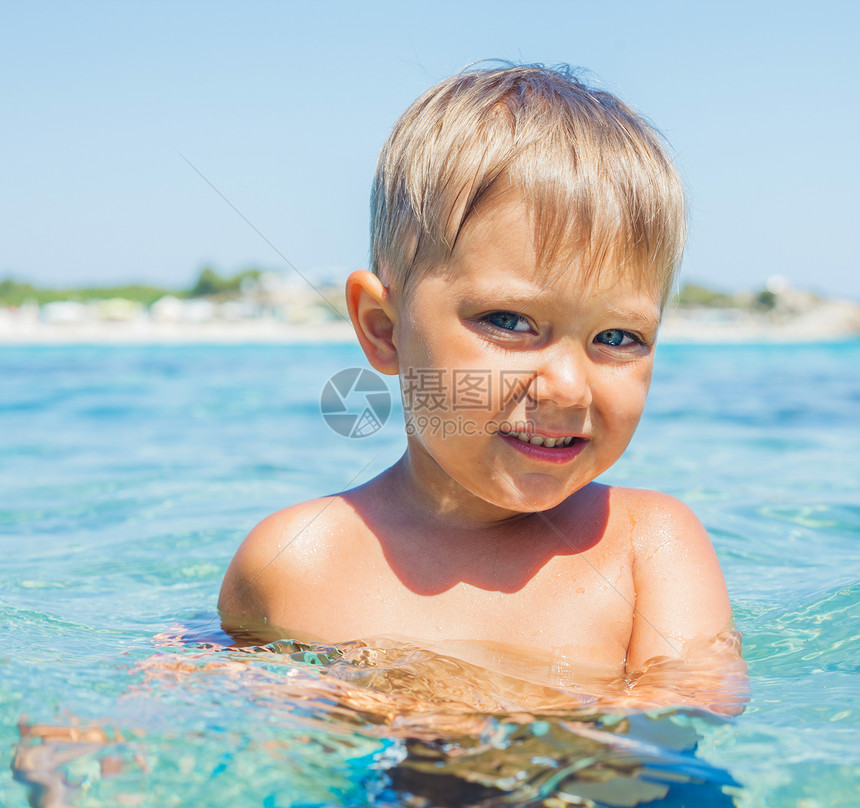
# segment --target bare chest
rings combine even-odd
[[[368,543],[352,552],[342,552],[329,559],[325,575],[306,577],[304,585],[293,593],[279,622],[332,641],[377,637],[412,640],[433,647],[453,643],[479,643],[529,649],[558,658],[617,668],[623,666],[632,626],[634,594],[630,565],[624,553],[605,546],[582,553],[551,557],[519,574],[512,574],[509,566],[486,559],[486,569],[465,569],[458,575],[454,564],[433,575],[409,574],[383,552],[377,543]]]

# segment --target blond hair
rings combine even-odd
[[[536,247],[541,263],[549,263],[560,256],[578,259],[587,273],[628,266],[659,282],[662,302],[670,295],[686,239],[683,186],[658,132],[636,112],[608,92],[589,89],[566,67],[527,66],[469,69],[437,84],[416,100],[398,120],[380,153],[371,196],[371,259],[373,271],[387,283],[407,292],[417,276],[448,263],[464,225],[478,209],[513,191],[525,200],[535,226]]]

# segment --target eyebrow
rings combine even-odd
[[[493,307],[506,308],[504,307],[521,308],[526,307],[542,297],[541,290],[526,289],[522,290],[510,289],[501,290],[497,288],[488,287],[480,289],[475,293],[464,296],[463,301],[468,304],[475,306],[484,306],[490,302]]]
[[[478,307],[485,305],[488,299],[492,299],[492,307],[526,310],[530,305],[546,299],[552,301],[552,296],[546,295],[545,290],[531,286],[521,289],[509,289],[501,290],[492,287],[480,288],[474,293],[462,298],[466,304]],[[630,322],[638,324],[640,327],[658,330],[661,322],[661,317],[659,313],[652,315],[636,308],[632,308],[616,305],[611,305],[606,308],[609,315]],[[655,304],[655,310],[659,311]]]
[[[608,310],[611,315],[618,317],[627,321],[633,321],[656,330],[660,324],[660,317],[647,314],[637,310],[614,306],[610,306]]]

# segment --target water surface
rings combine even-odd
[[[504,678],[409,645],[313,647],[284,643],[241,650],[227,648],[214,611],[220,579],[240,539],[261,517],[287,504],[361,482],[396,461],[404,446],[400,412],[374,437],[350,441],[331,432],[319,416],[318,396],[330,374],[364,362],[352,346],[147,346],[3,347],[0,358],[0,804],[17,808],[36,804],[180,806],[441,805],[563,805],[589,798],[599,805],[855,806],[860,803],[860,583],[860,459],[860,344],[662,347],[646,416],[627,454],[605,481],[668,491],[693,506],[714,539],[728,583],[751,674],[751,700],[744,714],[725,721],[694,710],[603,711],[588,703],[531,713],[515,700]],[[97,728],[99,739],[28,740],[26,726]]]

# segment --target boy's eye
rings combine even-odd
[[[620,329],[608,329],[599,333],[595,338],[595,342],[615,347],[626,347],[637,343],[638,341],[635,337],[628,332]]]
[[[531,331],[530,323],[521,315],[512,312],[504,311],[498,311],[487,315],[485,319],[493,325],[504,330],[511,331]]]

